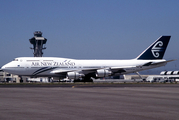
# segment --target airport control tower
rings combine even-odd
[[[33,46],[33,48],[31,46],[31,50],[32,48],[33,50],[34,54],[33,52],[34,56],[35,57],[42,57],[43,54],[42,50],[46,49],[46,47],[42,46],[46,44],[47,40],[46,38],[42,37],[42,32],[40,31],[35,31],[34,33],[34,37],[28,40],[30,41],[30,42]]]

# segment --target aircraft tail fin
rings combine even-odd
[[[145,50],[135,59],[142,60],[150,60],[159,59],[163,59],[164,54],[166,49],[171,36],[162,36],[160,37]]]

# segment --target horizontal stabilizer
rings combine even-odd
[[[148,66],[152,64],[152,62],[149,62],[143,65],[144,66]]]
[[[151,65],[155,65],[162,64],[174,61],[176,61],[176,59],[172,59],[174,60],[170,60],[161,62],[151,64]]]

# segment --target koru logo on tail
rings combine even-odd
[[[151,51],[154,57],[157,58],[161,55],[160,54],[159,52],[161,52],[163,48],[162,49],[163,43],[162,41],[158,41],[152,48]]]

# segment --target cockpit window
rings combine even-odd
[[[18,59],[14,59],[14,61],[18,61]]]

